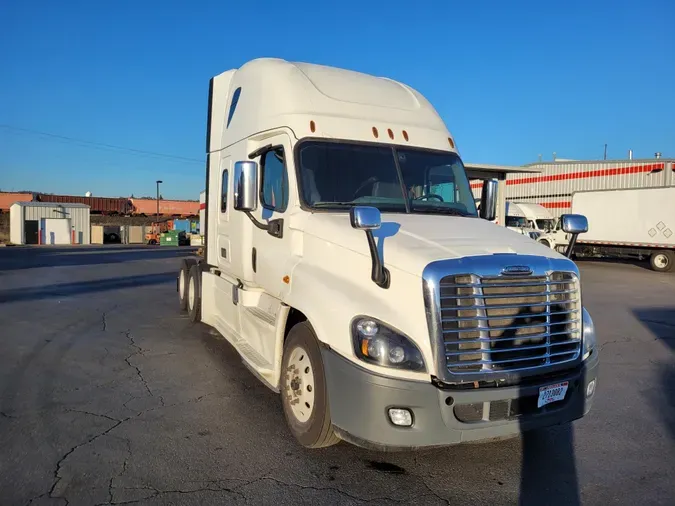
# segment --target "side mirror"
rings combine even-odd
[[[378,208],[366,206],[357,206],[350,209],[350,217],[351,225],[354,229],[363,230],[370,230],[379,229],[381,225],[381,214]]]
[[[564,232],[571,234],[570,242],[565,252],[565,256],[571,257],[577,238],[580,233],[586,233],[588,230],[588,222],[585,216],[577,214],[563,214],[560,218],[561,227]]]
[[[355,229],[362,230],[366,233],[372,264],[371,278],[379,287],[386,289],[390,287],[390,271],[384,266],[379,254],[373,233],[373,230],[381,228],[381,214],[378,208],[366,206],[355,206],[350,209],[350,216],[351,226]]]
[[[234,166],[234,209],[239,211],[250,212],[255,211],[257,207],[258,188],[257,167],[257,163],[252,161],[237,161]]]
[[[484,181],[482,189],[480,204],[480,217],[489,221],[493,221],[496,217],[497,196],[498,182],[493,179]]]
[[[587,219],[584,215],[574,214],[563,214],[561,217],[561,226],[563,231],[567,233],[574,234],[586,233],[588,230],[588,223]]]

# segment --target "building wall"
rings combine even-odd
[[[90,244],[90,212],[88,207],[69,207],[65,204],[61,206],[57,204],[45,206],[43,205],[26,205],[22,206],[15,204],[10,207],[10,239],[13,243],[20,244],[24,244],[24,229],[23,222],[30,220],[34,220],[41,222],[43,218],[57,218],[62,217],[71,219],[71,226],[75,233],[75,243]],[[44,240],[43,233],[41,229],[41,240]],[[42,229],[42,222],[39,227]]]
[[[14,244],[24,244],[23,217],[23,207],[16,205],[10,205],[10,242]]]
[[[506,187],[506,200],[517,202],[537,203],[549,209],[554,216],[571,212],[572,194],[581,191],[662,187],[675,185],[673,174],[673,163],[669,160],[654,160],[644,161],[625,160],[619,161],[543,163],[530,166],[541,170],[541,174],[531,175],[516,174],[507,178]]]

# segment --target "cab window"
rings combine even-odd
[[[261,163],[262,180],[261,195],[261,201],[264,208],[278,212],[282,212],[286,210],[288,203],[288,180],[285,162],[284,151],[282,147],[278,147],[266,152],[263,157]]]

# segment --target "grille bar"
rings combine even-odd
[[[570,339],[565,341],[552,343],[547,343],[536,345],[518,346],[517,351],[546,348],[552,346],[557,346],[574,344],[578,344],[578,339]],[[463,351],[446,352],[446,357],[449,357],[461,355],[475,355],[478,353],[477,350],[461,350]],[[493,349],[489,352],[492,354],[496,353],[513,352],[513,349]]]
[[[570,284],[574,284],[574,281],[570,280],[568,281],[556,281],[534,282],[529,282],[519,283],[519,282],[499,284],[498,286],[511,287],[523,287],[544,286],[549,285]],[[460,288],[477,287],[481,288],[486,287],[495,287],[495,284],[471,283],[441,283],[440,288]]]
[[[505,331],[525,329],[531,328],[548,327],[577,323],[581,320],[577,318],[558,322],[542,322],[529,324],[495,327],[471,327],[448,330],[444,330],[444,333],[458,333],[471,331],[486,332],[490,332]],[[486,317],[493,319],[506,319],[503,317]],[[523,334],[523,336],[527,336],[527,334]],[[484,319],[484,317],[479,318],[480,319]]]
[[[529,370],[572,361],[579,358],[581,343],[581,308],[577,276],[570,272],[550,272],[544,275],[532,275],[515,279],[503,276],[483,277],[473,274],[446,276],[439,284],[440,311],[439,320],[443,337],[447,370],[454,374],[494,373]]]
[[[502,364],[516,362],[525,362],[545,359],[550,357],[573,354],[577,353],[577,350],[549,353],[538,355],[529,356],[525,358],[518,358],[498,360],[460,361],[462,362],[447,362],[448,366],[461,366],[484,365]]]
[[[484,299],[499,298],[522,297],[534,297],[541,296],[543,292],[537,292],[533,293],[512,293],[507,295],[503,293],[493,294],[484,294],[480,297]],[[441,296],[441,300],[458,299],[474,299],[476,294],[465,294],[459,295]],[[576,290],[562,290],[558,291],[549,291],[549,295],[560,295],[577,293]],[[489,288],[495,288],[494,286]]]
[[[545,317],[559,315],[565,315],[579,312],[580,311],[576,308],[570,310],[551,312],[544,312],[512,315],[510,318],[528,318]],[[447,318],[441,319],[444,323],[448,322],[471,321],[478,319],[495,319],[498,317],[492,316],[473,316],[469,317]],[[481,306],[489,310],[494,309],[493,306]],[[466,307],[462,306],[458,309],[462,312]],[[497,330],[493,328],[492,330]]]
[[[546,338],[546,336],[566,335],[571,334],[576,334],[580,332],[580,329],[571,329],[569,330],[537,334],[527,334],[514,337],[498,337],[493,339],[487,338],[469,339],[465,339],[453,341],[445,340],[444,345],[460,344],[486,343],[492,343],[508,341],[515,341],[539,339]]]
[[[567,304],[576,303],[580,301],[577,299],[569,299],[571,300],[548,302],[550,301],[546,301],[539,303],[527,303],[505,304],[496,304],[488,306],[490,310],[495,309],[505,309],[527,307],[532,307],[549,306],[552,304],[558,305],[559,304]],[[481,304],[482,305],[473,305],[461,306],[460,310],[483,309],[487,307]],[[453,311],[458,309],[458,307],[453,307],[451,308],[442,308],[442,311],[452,310]]]

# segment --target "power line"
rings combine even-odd
[[[104,143],[85,140],[67,136],[41,131],[23,128],[5,124],[0,124],[0,127],[10,130],[27,133],[40,136],[76,143],[83,144],[87,146],[103,149],[112,150],[125,151],[131,153],[149,156],[153,156],[189,162],[199,163],[204,164],[204,160],[156,152],[121,146]]]

